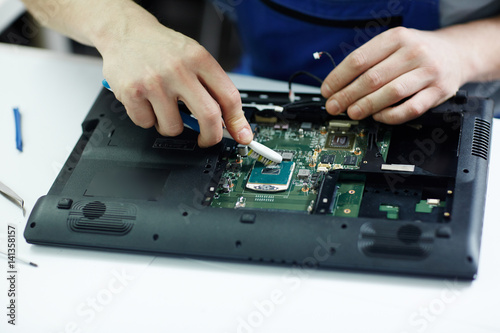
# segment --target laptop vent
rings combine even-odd
[[[433,232],[425,233],[417,226],[409,224],[403,225],[398,225],[365,223],[361,228],[358,243],[358,247],[365,255],[373,257],[378,257],[402,259],[424,259],[430,254],[433,244]]]
[[[93,201],[93,202],[76,202],[69,213],[68,222],[70,229],[76,232],[82,232],[106,234],[123,235],[127,234],[132,228],[136,219],[137,211],[136,206],[131,204],[125,204],[121,203]]]
[[[472,150],[471,152],[473,156],[481,157],[486,160],[488,159],[489,146],[490,138],[491,124],[487,121],[482,119],[476,118],[475,120],[473,136],[472,145]]]

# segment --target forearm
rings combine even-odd
[[[97,47],[100,51],[107,46],[110,42],[124,38],[132,27],[139,27],[149,22],[153,23],[157,23],[156,18],[134,2],[129,0],[67,0],[63,1],[45,0],[22,0],[28,9],[41,24],[57,31],[81,43]]]
[[[458,55],[461,59],[463,78],[463,83],[474,81],[490,81],[500,79],[500,16],[491,18],[480,20],[458,25],[447,27],[435,32],[446,38],[457,46]]]

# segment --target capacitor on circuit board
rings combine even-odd
[[[237,147],[238,149],[238,154],[239,154],[244,157],[246,157],[248,154],[248,150],[249,152],[248,146],[240,144],[239,143]]]

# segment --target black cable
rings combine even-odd
[[[323,82],[324,81],[315,75],[307,71],[297,71],[291,75],[288,81],[289,96],[290,102],[294,102],[295,98],[294,94],[292,90],[292,84],[294,79],[299,76],[304,75],[309,77],[315,80],[320,83],[320,86]],[[333,65],[333,68],[337,67],[336,66],[334,59],[330,53],[325,51],[321,51],[313,53],[313,57],[316,59],[320,59],[322,55],[326,55],[329,58]]]
[[[309,77],[315,80],[321,84],[323,83],[323,80],[318,77],[315,75],[307,71],[297,71],[291,75],[288,81],[289,97],[291,102],[293,102],[295,98],[292,90],[292,84],[294,79],[299,76],[304,75]]]
[[[318,54],[318,59],[320,59],[323,54],[327,56],[329,58],[333,65],[333,68],[337,67],[336,66],[336,64],[332,55],[328,52],[324,51],[319,51],[321,52],[316,52],[317,56]]]
[[[295,78],[302,75],[305,75],[315,80],[319,83],[322,84],[323,82],[324,81],[315,75],[307,71],[297,71],[291,75],[288,81],[288,86],[290,91],[291,90],[291,86]]]

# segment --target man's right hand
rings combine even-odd
[[[243,144],[249,144],[252,139],[252,132],[242,110],[240,93],[215,59],[197,42],[181,34],[163,26],[154,20],[153,22],[145,22],[130,27],[131,31],[119,36],[101,49],[104,61],[103,74],[116,96],[124,105],[129,116],[135,124],[144,128],[155,126],[160,134],[167,136],[174,136],[182,133],[183,125],[176,102],[183,101],[199,121],[201,134],[198,139],[199,146],[206,147],[214,145],[222,139],[222,119],[235,140]]]

